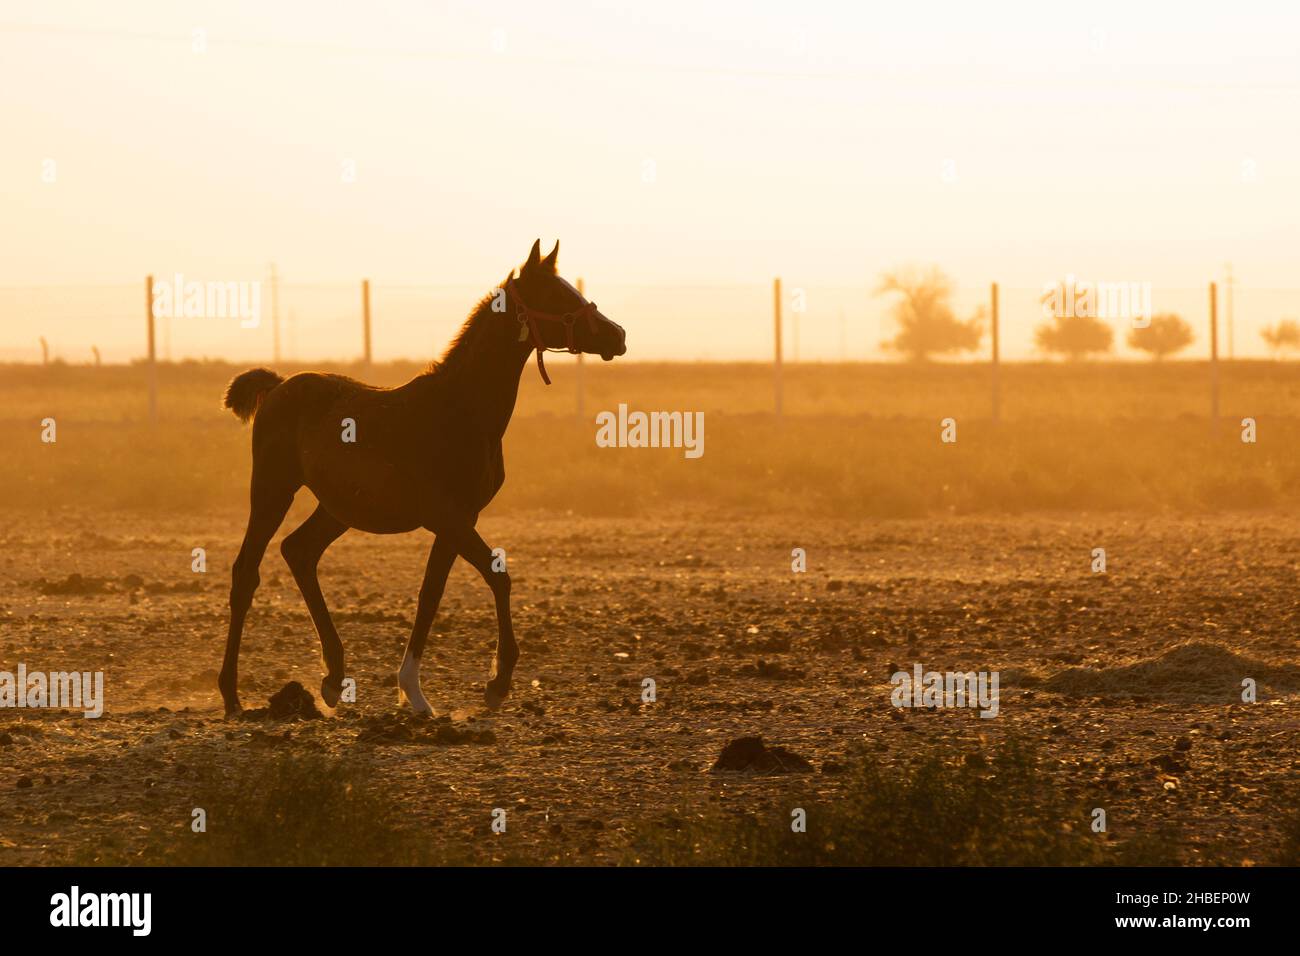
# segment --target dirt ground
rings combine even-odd
[[[106,713],[97,720],[62,711],[0,710],[0,864],[51,864],[86,858],[108,839],[142,845],[161,830],[189,831],[196,766],[231,767],[269,750],[315,750],[362,760],[431,839],[477,838],[484,862],[518,848],[559,863],[619,861],[636,825],[714,806],[765,808],[779,802],[783,777],[707,772],[728,741],[755,733],[812,761],[801,787],[832,798],[844,787],[837,770],[859,745],[892,762],[941,740],[977,745],[1015,734],[1038,743],[1059,786],[1106,810],[1117,830],[1179,833],[1187,862],[1266,863],[1282,823],[1276,808],[1300,778],[1297,562],[1300,557],[1300,519],[1272,515],[1192,518],[1060,517],[962,518],[860,523],[687,514],[637,519],[513,515],[482,520],[484,539],[507,550],[522,655],[512,697],[495,713],[482,707],[482,687],[496,635],[490,593],[468,567],[455,566],[426,656],[423,687],[438,714],[475,733],[438,739],[397,714],[396,673],[408,633],[429,535],[345,535],[322,560],[321,581],[343,639],[359,699],[322,720],[270,723],[223,719],[215,682],[224,640],[229,568],[243,531],[243,513],[155,518],[62,512],[7,514],[0,537],[0,669],[105,671]],[[319,689],[319,645],[276,538],[268,554],[244,640],[240,688],[245,707],[260,706],[290,679]],[[989,720],[970,710],[899,710],[890,705],[890,674],[920,662],[927,670],[1000,672],[1001,713]],[[490,835],[490,813],[509,811],[508,834]],[[791,549],[807,550],[807,573],[791,571]],[[1242,679],[1257,681],[1258,703],[1241,702]],[[190,570],[195,547],[207,551],[207,573]],[[1092,572],[1092,550],[1106,548],[1106,573]],[[643,679],[655,680],[656,701],[642,703]]]

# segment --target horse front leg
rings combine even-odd
[[[303,524],[281,541],[281,551],[299,587],[320,640],[326,674],[321,684],[321,697],[326,706],[333,709],[338,705],[344,682],[344,649],[325,602],[318,578],[318,564],[326,549],[348,529],[347,525],[337,520],[323,506],[319,506]]]
[[[519,656],[519,649],[514,635],[510,609],[511,578],[503,563],[499,571],[493,568],[494,559],[491,550],[475,529],[469,527],[455,530],[452,541],[459,555],[477,570],[491,589],[494,598],[498,629],[498,642],[485,689],[485,701],[489,707],[497,707],[509,695],[513,672]]]
[[[422,655],[432,623],[436,615],[449,573],[458,552],[444,536],[437,535],[431,548],[418,598],[417,610],[412,631],[398,676],[399,704],[405,699],[416,713],[431,714],[432,709],[423,694],[420,684],[420,665]]]

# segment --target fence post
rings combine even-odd
[[[992,419],[995,424],[1000,421],[1000,378],[999,323],[999,285],[994,281],[991,285],[991,328],[992,350]]]
[[[1215,282],[1210,282],[1209,288],[1210,339],[1211,351],[1210,359],[1211,369],[1211,425],[1217,427],[1219,416],[1219,382],[1217,333],[1218,329],[1217,312],[1217,288]]]
[[[774,386],[775,412],[778,417],[783,414],[782,320],[781,281],[779,277],[774,279]]]
[[[149,274],[146,278],[147,347],[148,412],[150,424],[155,424],[157,420],[157,381],[156,358],[155,321],[153,306],[154,297],[153,292],[153,276]]]
[[[370,279],[363,279],[362,288],[363,310],[363,340],[364,364],[367,370],[371,367],[372,359],[371,330]]]
[[[584,356],[580,351],[577,356],[576,385],[576,413],[579,421],[584,420]],[[579,295],[585,297],[585,286],[583,278],[579,277],[576,285]]]

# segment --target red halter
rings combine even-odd
[[[574,327],[578,318],[586,318],[592,333],[597,331],[596,315],[597,309],[595,302],[585,302],[575,311],[558,314],[542,312],[531,308],[521,298],[512,278],[507,280],[505,291],[514,301],[520,328],[519,342],[525,341],[530,335],[536,352],[538,369],[545,384],[550,386],[551,382],[544,366],[543,353],[548,350],[563,351],[558,348],[548,348],[544,343],[539,328],[539,322],[558,322],[564,326],[566,338],[566,351],[574,354],[581,353],[574,340]]]

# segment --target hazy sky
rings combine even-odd
[[[1300,308],[1300,101],[1300,3],[699,3],[542,3],[0,2],[0,6],[0,209],[0,357],[32,357],[39,325],[70,358],[94,341],[116,356],[136,349],[145,273],[225,281],[261,279],[275,260],[304,354],[345,354],[359,278],[389,286],[395,332],[376,335],[379,354],[436,351],[475,298],[522,258],[534,238],[562,239],[561,272],[583,276],[602,309],[628,327],[630,356],[679,357],[761,356],[770,332],[770,277],[808,290],[804,356],[874,355],[888,303],[866,295],[881,271],[907,262],[939,263],[957,282],[959,312],[974,308],[993,279],[1026,294],[1067,273],[1107,281],[1148,281],[1186,313],[1204,306],[1204,288],[1231,260],[1239,280],[1240,354],[1260,353],[1256,328]],[[251,357],[266,345],[229,322],[200,330],[175,325],[176,351]],[[1007,315],[1008,355],[1030,354],[1031,306]],[[427,303],[414,291],[399,305],[398,286],[429,286]]]

